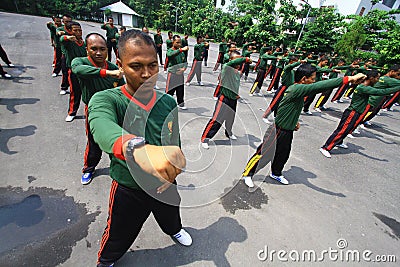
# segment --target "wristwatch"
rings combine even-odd
[[[127,157],[132,158],[133,158],[133,154],[134,150],[138,148],[143,147],[146,143],[145,139],[142,137],[135,137],[131,139],[128,142],[126,151]]]

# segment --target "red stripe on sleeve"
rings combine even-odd
[[[100,75],[103,79],[104,78],[107,76],[106,73],[106,69],[101,69],[100,71]]]
[[[119,137],[115,142],[113,146],[113,153],[116,158],[123,160],[125,160],[125,156],[123,154],[123,144],[127,141],[137,136],[129,134],[127,134]]]
[[[349,77],[347,76],[346,75],[343,79],[343,84],[348,84],[349,82]]]

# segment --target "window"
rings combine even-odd
[[[391,8],[393,8],[394,4],[395,4],[396,0],[383,0],[383,4],[388,7]]]

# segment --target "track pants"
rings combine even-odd
[[[66,65],[66,58],[64,54],[62,54],[61,61],[61,69],[62,73],[61,86],[61,90],[67,90],[69,86],[69,78],[68,69]]]
[[[157,193],[155,192],[147,193],[141,190],[132,189],[119,184],[113,179],[110,192],[108,216],[107,225],[103,234],[98,255],[98,259],[97,266],[109,266],[122,257],[135,240],[148,217],[152,212],[158,224],[164,233],[168,235],[173,235],[179,232],[182,228],[179,207],[180,201],[180,197],[176,187],[172,185],[159,196],[168,199],[165,203],[150,196]],[[174,203],[172,205],[166,203]]]
[[[70,95],[69,102],[68,115],[74,116],[76,115],[80,105],[82,92],[81,89],[77,76],[73,73],[71,69],[69,69],[68,72],[68,77],[70,88]]]
[[[263,142],[259,145],[254,154],[249,160],[243,173],[243,176],[252,176],[267,165],[268,163],[272,161],[271,168],[272,174],[279,176],[281,176],[284,166],[289,158],[293,136],[293,131],[289,130],[285,130],[278,127],[277,128],[275,124],[271,124],[264,135]]]
[[[272,89],[277,90],[279,85],[279,81],[281,77],[282,71],[284,69],[278,68],[276,68],[275,73],[271,81],[267,90],[267,91],[271,91]]]
[[[108,59],[107,60],[111,62],[112,60],[112,50],[114,50],[115,55],[117,58],[117,51],[116,42],[113,42],[109,39],[107,39],[108,56]]]
[[[257,76],[250,90],[251,95],[252,94],[255,93],[259,93],[263,84],[264,79],[266,71],[265,69],[259,69],[257,73]]]
[[[317,100],[315,105],[314,108],[319,108],[325,105],[327,102],[330,96],[333,91],[333,89],[331,89],[326,91],[325,91],[321,93],[321,94]]]
[[[219,68],[220,64],[222,66],[224,56],[224,52],[219,52],[217,60],[215,65],[213,71],[215,71]]]
[[[177,97],[177,101],[178,105],[180,105],[184,104],[184,77],[183,73],[181,74],[168,73],[167,77],[166,88],[166,93],[172,96],[176,93]]]
[[[263,118],[267,118],[272,112],[275,112],[275,115],[280,102],[282,99],[287,88],[287,87],[283,85],[279,87],[279,88],[275,93],[274,97],[272,99],[270,104],[265,112],[263,116]]]
[[[84,156],[84,166],[82,170],[83,173],[93,172],[100,161],[102,155],[102,151],[99,146],[94,140],[93,136],[90,131],[90,128],[88,120],[88,107],[89,106],[85,105],[85,126],[86,130],[87,142],[85,151]]]
[[[187,83],[190,83],[194,77],[196,74],[197,82],[201,82],[202,64],[202,62],[195,59],[194,58],[193,63],[191,69],[187,78]]]
[[[343,95],[349,87],[349,84],[342,84],[335,93],[331,100],[331,102],[333,102],[339,100]]]
[[[55,58],[55,63],[54,63],[55,65],[53,71],[53,73],[59,74],[59,73],[62,69],[61,62],[62,54],[61,47],[56,47],[54,48]]]
[[[353,110],[346,109],[343,113],[339,124],[335,131],[332,134],[327,140],[325,144],[321,147],[327,151],[331,151],[336,145],[338,145],[342,144],[345,137],[355,129],[357,122],[360,118],[361,114]]]
[[[162,46],[156,46],[156,50],[159,57],[160,64],[163,65],[162,54]]]
[[[208,142],[208,140],[215,136],[215,135],[219,130],[223,123],[225,122],[225,135],[230,136],[232,135],[232,129],[234,121],[236,111],[237,103],[237,99],[230,99],[221,94],[218,99],[216,103],[214,112],[212,117],[207,124],[204,130],[201,138],[201,142]]]
[[[387,101],[386,101],[382,107],[382,108],[386,109],[390,109],[394,104],[395,103],[400,99],[400,91],[397,92],[392,95],[393,96],[388,97]]]

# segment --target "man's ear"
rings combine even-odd
[[[121,58],[117,58],[116,62],[118,67],[119,67],[119,70],[122,71],[123,71],[122,67],[122,63],[120,59]]]
[[[304,75],[298,83],[300,84],[304,84],[306,79],[308,78],[305,76]]]

